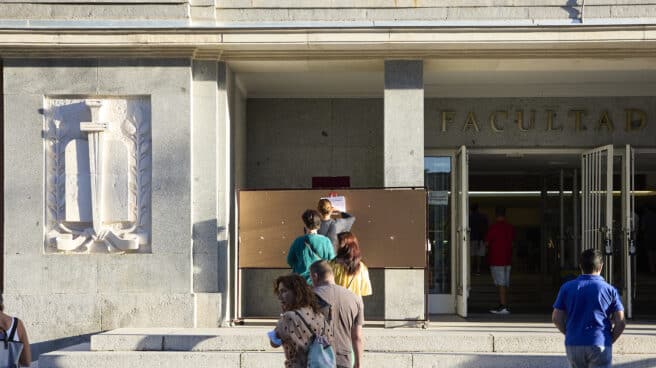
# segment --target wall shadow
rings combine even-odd
[[[98,333],[89,333],[83,335],[73,336],[56,339],[34,343],[30,343],[30,345],[33,362],[38,361],[40,355],[46,353],[67,348],[76,345],[86,343],[90,343],[90,337]],[[103,331],[99,331],[99,333]]]
[[[648,359],[636,360],[638,361],[617,364],[613,364],[613,367],[620,368],[647,368],[656,367],[656,358],[646,358]]]

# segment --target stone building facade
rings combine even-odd
[[[268,0],[154,0],[58,1],[0,1],[0,50],[4,168],[3,290],[7,309],[23,317],[34,341],[45,351],[92,333],[122,327],[209,327],[226,325],[244,313],[237,309],[238,281],[238,188],[310,188],[312,177],[350,176],[351,187],[425,186],[425,157],[454,151],[462,145],[484,149],[586,149],[606,144],[633,145],[649,158],[655,146],[656,0],[478,0],[456,1],[418,0]],[[456,313],[456,284],[446,295],[426,293],[424,270],[372,269],[382,296],[368,307],[383,320],[425,320],[424,303],[437,305],[431,312]],[[254,287],[268,289],[267,281],[278,269],[248,275]],[[649,189],[656,180],[649,166],[644,184]],[[407,303],[397,286],[418,297]],[[242,296],[256,303],[258,294]]]

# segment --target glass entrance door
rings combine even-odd
[[[584,152],[582,156],[582,191],[581,196],[582,202],[582,250],[593,248],[598,249],[604,253],[604,268],[602,274],[607,282],[615,286],[621,294],[627,316],[631,318],[633,313],[635,257],[636,248],[635,243],[635,237],[637,229],[634,198],[635,186],[634,151],[628,144],[620,152],[615,152],[612,145],[608,145]],[[613,164],[616,157],[621,158],[621,169],[619,194],[621,198],[621,213],[615,213],[613,207],[614,184],[613,179],[614,169]]]
[[[452,178],[452,155],[446,156],[429,156],[424,158],[425,187],[428,191],[428,236],[429,240],[428,263],[428,294],[429,314],[454,314],[454,300],[452,292],[452,243],[451,226],[452,218],[451,214],[452,208],[451,190]]]

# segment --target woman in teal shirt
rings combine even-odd
[[[291,245],[287,257],[287,262],[294,273],[298,274],[311,284],[309,269],[310,265],[319,260],[332,260],[335,256],[333,245],[330,239],[322,235],[316,234],[321,224],[321,217],[317,211],[309,209],[303,213],[301,217],[305,227],[305,235],[297,237]]]

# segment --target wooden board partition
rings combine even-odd
[[[337,191],[338,195],[345,197],[348,212],[357,218],[351,231],[358,237],[364,261],[370,268],[426,268],[426,191],[422,189],[350,189]],[[308,209],[315,209],[320,198],[328,196],[331,191],[323,190],[240,190],[239,195],[239,268],[287,268],[286,257],[292,241],[303,234],[302,212]]]

